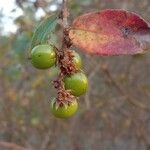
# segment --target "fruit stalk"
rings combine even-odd
[[[70,100],[74,98],[74,97],[71,93],[70,95],[70,91],[66,90],[65,91],[64,83],[63,81],[65,76],[70,74],[76,71],[74,64],[72,63],[73,57],[72,52],[67,49],[69,49],[71,45],[70,40],[68,34],[68,14],[69,16],[67,5],[68,0],[63,0],[63,4],[62,9],[60,13],[59,17],[62,23],[62,35],[63,33],[62,39],[61,48],[56,50],[57,60],[57,65],[58,65],[60,69],[60,73],[58,77],[54,82],[54,86],[57,90],[57,95],[58,95],[56,100],[59,105],[66,103],[64,102],[70,103]]]

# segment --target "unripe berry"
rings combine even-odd
[[[56,62],[56,57],[55,48],[51,45],[46,44],[44,45],[39,45],[33,48],[31,52],[31,59],[33,66],[39,69],[46,69],[52,67]]]

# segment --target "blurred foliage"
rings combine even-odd
[[[150,115],[149,111],[150,97],[150,63],[149,54],[145,54],[141,56],[97,57],[99,56],[90,56],[81,51],[77,50],[82,56],[84,65],[84,69],[89,78],[90,86],[88,93],[84,96],[80,98],[80,107],[78,112],[74,117],[67,120],[62,120],[54,118],[49,111],[49,102],[56,93],[50,81],[59,73],[57,68],[52,68],[45,71],[37,70],[33,68],[28,58],[32,35],[38,23],[43,19],[36,16],[37,11],[41,9],[46,13],[46,17],[56,12],[57,13],[61,8],[61,0],[16,0],[17,6],[23,10],[23,15],[15,18],[14,22],[18,28],[17,32],[6,35],[2,34],[2,30],[5,25],[0,24],[0,74],[0,149],[5,150],[7,146],[10,146],[9,150],[13,149],[9,143],[15,143],[22,146],[37,150],[93,150],[150,150]],[[111,0],[69,0],[70,16],[70,22],[77,16],[83,13],[108,8],[121,8],[131,10],[136,12],[148,19],[150,11],[150,0],[140,0]],[[123,96],[118,87],[121,87],[127,94]],[[131,95],[135,101],[128,101],[127,97]],[[1,141],[7,142],[6,147],[2,145]],[[52,6],[57,6],[56,11],[52,9]],[[4,15],[0,15],[0,23],[3,16]]]

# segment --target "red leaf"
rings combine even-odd
[[[70,28],[69,36],[75,46],[84,50],[87,52],[100,55],[122,55],[133,54],[142,53],[148,51],[149,48],[150,50],[150,28],[146,22],[141,17],[134,13],[123,10],[112,9],[109,9],[98,12],[93,12],[80,16],[74,20],[73,24],[71,30]]]

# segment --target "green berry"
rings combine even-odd
[[[64,81],[65,89],[70,90],[71,90],[71,93],[75,96],[79,96],[83,94],[87,91],[88,87],[88,80],[85,74],[81,72],[78,72],[69,76],[66,76],[64,79]]]
[[[68,118],[74,115],[76,112],[78,108],[78,104],[76,99],[74,99],[68,104],[63,104],[57,107],[56,105],[57,101],[56,103],[55,99],[51,102],[50,109],[51,111],[54,116],[60,118]]]
[[[80,70],[82,65],[82,61],[80,56],[77,52],[73,51],[72,52],[74,57],[73,58],[73,62],[77,70]]]
[[[33,48],[31,52],[31,59],[33,66],[39,69],[46,69],[52,67],[56,62],[56,56],[55,49],[52,45],[48,45],[47,44],[43,45],[39,45]]]

